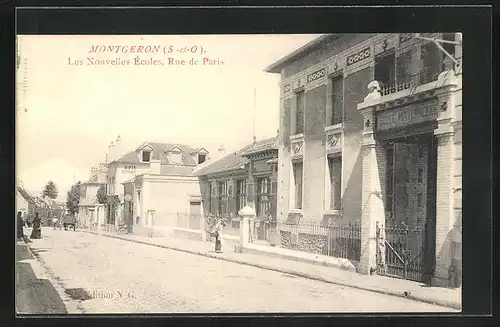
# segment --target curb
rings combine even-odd
[[[340,282],[329,279],[323,277],[302,272],[291,269],[273,267],[269,265],[252,263],[248,261],[222,257],[214,254],[185,249],[142,241],[130,239],[115,235],[98,234],[97,232],[89,231],[84,231],[84,232],[116,239],[168,249],[208,257],[225,261],[232,262],[255,267],[272,271],[280,272],[326,283],[367,291],[393,296],[407,299],[430,304],[437,305],[458,310],[462,309],[460,304],[444,300],[435,300],[409,294],[409,292],[401,292],[370,287],[360,286],[354,283]]]
[[[283,259],[290,260],[327,267],[339,269],[345,271],[356,272],[356,267],[350,267],[344,264],[340,263],[336,263],[316,260],[308,258],[298,257],[292,255],[284,254],[252,248],[244,247],[243,250],[244,253],[254,254],[261,255]]]
[[[26,246],[28,252],[35,258],[37,262],[43,269],[47,277],[47,278],[56,290],[61,299],[66,307],[67,313],[63,315],[74,314],[84,314],[85,312],[81,307],[80,302],[72,299],[66,294],[64,285],[56,279],[54,273],[48,269],[46,262],[36,254],[32,250],[29,244],[23,238],[23,241]],[[29,241],[30,244],[32,241]]]

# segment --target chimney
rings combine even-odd
[[[90,173],[90,178],[91,178],[97,175],[98,173],[98,168],[96,167],[92,167]]]
[[[108,148],[107,162],[108,160],[108,162],[112,162],[115,158],[114,157],[114,150],[115,150],[114,148],[115,146],[113,141],[112,140]]]
[[[218,156],[219,158],[224,156],[226,153],[226,151],[223,145],[220,145],[218,149]]]
[[[120,136],[119,134],[115,142],[115,149],[114,151],[115,155],[115,159],[117,159],[123,155],[123,151],[122,140]]]

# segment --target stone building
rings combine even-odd
[[[406,34],[335,34],[323,35],[268,67],[267,72],[281,74],[281,82],[278,189],[278,220],[292,222],[307,220],[322,223],[329,221],[341,225],[353,222],[361,222],[361,256],[357,271],[363,273],[379,273],[428,282],[438,285],[455,285],[461,282],[461,212],[462,41],[460,33]]]

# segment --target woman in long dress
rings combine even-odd
[[[41,219],[39,218],[39,214],[37,211],[33,220],[33,225],[32,232],[30,238],[33,239],[40,239],[41,237]]]
[[[216,237],[215,244],[215,252],[220,253],[222,253],[223,237],[222,233],[225,225],[225,221],[223,219],[219,219],[215,226],[215,233]]]
[[[17,218],[17,237],[19,238],[23,238],[24,236],[23,227],[25,224],[24,225],[24,221],[22,218],[22,212],[20,211],[18,211]]]

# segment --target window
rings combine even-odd
[[[421,168],[418,169],[418,175],[417,180],[420,184],[422,182],[423,178],[423,169]]]
[[[293,134],[299,134],[303,133],[304,129],[304,122],[305,116],[304,118],[305,106],[305,95],[304,91],[302,91],[297,93],[297,97],[296,116],[295,133]]]
[[[343,118],[344,97],[343,90],[343,85],[344,81],[342,75],[332,78],[332,118],[331,125],[335,125],[343,122]]]
[[[295,209],[302,209],[302,193],[303,171],[303,163],[301,162],[295,162],[293,164],[294,194],[295,202],[294,200],[294,205]]]
[[[387,148],[386,157],[386,165],[387,169],[386,180],[386,211],[394,212],[393,211],[394,188],[394,151],[393,147]]]
[[[330,210],[341,210],[342,206],[341,205],[342,201],[341,194],[341,185],[342,163],[342,157],[333,157],[328,159],[329,170],[330,180]]]
[[[146,162],[146,163],[151,161],[151,151],[147,151],[146,150],[142,151],[142,162]]]
[[[206,161],[206,155],[204,154],[198,154],[198,164],[200,164]]]
[[[174,164],[182,164],[182,153],[178,152],[172,152],[171,155],[171,163]]]
[[[237,213],[243,208],[246,206],[247,202],[247,197],[246,193],[247,189],[247,181],[245,180],[240,180],[238,181],[237,182]]]
[[[420,74],[420,83],[425,84],[437,80],[438,76],[441,71],[442,55],[441,50],[432,42],[421,45],[421,60],[422,68]]]
[[[219,185],[219,214],[228,214],[228,201],[229,197],[228,190],[228,183],[226,182],[220,182]]]
[[[383,56],[376,57],[375,62],[375,81],[379,82],[380,86],[389,86],[395,84],[395,56],[394,52]]]
[[[257,180],[257,210],[256,214],[259,216],[264,216],[270,213],[270,203],[269,199],[270,191],[270,183],[269,178],[261,178]]]

